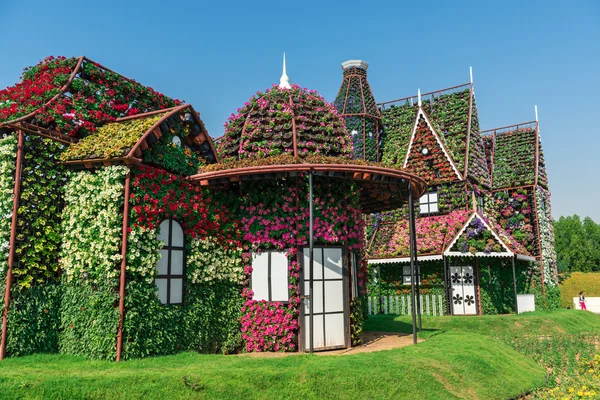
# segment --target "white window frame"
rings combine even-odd
[[[252,300],[261,301],[281,302],[285,304],[289,303],[290,298],[289,291],[289,261],[286,252],[276,251],[264,251],[259,253],[254,253],[252,257],[252,266],[253,270],[250,279],[250,287],[253,292]],[[267,271],[259,271],[264,275],[258,278],[259,268],[263,268],[266,260]],[[284,297],[274,295],[274,286],[277,287],[275,292],[285,293]],[[285,259],[285,263],[281,263],[277,264],[277,261]],[[265,286],[267,294],[266,296],[260,294],[265,291]],[[285,275],[285,280],[280,279]]]
[[[439,196],[437,190],[433,190],[426,193],[419,198],[419,215],[426,215],[435,214],[439,213]],[[432,201],[432,196],[434,198]],[[425,211],[423,210],[425,206]]]
[[[403,265],[402,268],[403,268],[402,275],[402,284],[405,285],[410,285],[411,283],[411,269],[410,265]],[[417,276],[417,280],[420,285],[421,281],[420,276]]]
[[[177,221],[173,219],[164,219],[159,226],[161,226],[166,222],[168,222],[168,228],[167,239],[162,250],[166,252],[167,274],[161,274],[159,270],[159,265],[162,260],[159,260],[156,267],[157,271],[155,281],[158,291],[157,290],[158,297],[162,304],[167,305],[184,303],[185,287],[185,272],[186,268],[185,241],[185,236],[182,225]],[[177,302],[172,301],[171,296],[171,287],[172,281],[176,281],[181,280],[181,301]],[[181,252],[181,274],[173,274],[172,271],[172,256],[175,251]],[[182,233],[182,239],[180,244],[173,244],[173,229],[176,223]],[[158,281],[166,281],[166,291],[165,302],[161,298],[161,288],[158,283]],[[157,235],[161,236],[160,227]]]

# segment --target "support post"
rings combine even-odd
[[[448,295],[449,291],[448,273],[447,271],[448,267],[447,260],[448,262],[447,257],[443,255],[443,259],[444,279],[444,297],[446,301],[446,305],[445,309],[446,311],[446,315],[450,315],[451,314],[450,305],[450,300]]]
[[[117,362],[121,360],[122,352],[123,328],[124,318],[126,271],[127,238],[128,230],[129,199],[130,195],[130,188],[131,172],[128,172],[126,176],[124,192],[124,208],[122,232],[122,239],[121,254],[122,258],[121,262],[120,275],[119,304],[119,321],[117,337],[117,349],[116,360]]]
[[[4,307],[2,321],[2,328],[0,350],[0,360],[3,360],[6,352],[7,330],[7,323],[10,304],[10,296],[12,280],[12,271],[14,262],[16,235],[16,229],[21,187],[21,177],[22,163],[24,148],[24,136],[23,131],[19,130],[17,148],[15,174],[15,179],[13,192],[14,196],[13,201],[13,207],[11,223],[11,233],[9,243],[9,252],[4,301]]]
[[[415,268],[416,252],[415,254],[416,244],[412,242],[416,239],[416,235],[412,190],[412,185],[409,181],[408,186],[409,227],[410,245],[410,256],[411,278],[411,296],[412,320],[413,342],[415,345],[417,342],[416,309],[415,292],[416,277],[415,276]]]
[[[379,312],[377,313],[382,314],[383,312],[382,297],[381,278],[381,273],[380,268],[381,270],[381,266],[379,263],[377,266],[377,279],[379,292],[378,303]]]
[[[518,314],[518,307],[517,290],[516,277],[515,258],[517,256],[513,256],[512,258],[511,256],[512,265],[513,279],[514,293],[515,301],[514,299],[515,309],[515,313]]]
[[[310,314],[309,319],[310,323],[309,344],[309,350],[312,355],[314,349],[314,311],[313,290],[314,274],[313,233],[314,235],[313,222],[313,174],[312,169],[309,173],[309,268],[310,272],[309,287],[309,294]]]

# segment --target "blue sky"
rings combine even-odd
[[[266,1],[246,2],[224,1],[196,2],[120,1],[0,1],[0,88],[17,82],[23,67],[34,64],[47,55],[86,56],[126,76],[194,105],[213,137],[221,136],[225,119],[258,90],[263,90],[280,79],[282,51],[287,51],[288,73],[292,82],[318,91],[332,102],[341,82],[340,62],[357,58],[370,62],[369,79],[377,101],[386,101],[415,94],[418,88],[425,92],[469,82],[469,66],[473,66],[481,128],[486,129],[534,120],[534,104],[539,106],[540,126],[550,181],[554,216],[577,214],[600,221],[600,129],[597,122],[600,114],[600,1],[550,1],[456,2],[440,1],[416,2],[398,1],[358,2],[296,1]]]

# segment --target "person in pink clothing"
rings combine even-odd
[[[581,310],[587,310],[586,308],[585,301],[585,297],[583,293],[584,293],[582,290],[579,294],[579,299]]]

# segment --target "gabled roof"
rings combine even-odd
[[[470,177],[484,186],[489,186],[489,175],[486,167],[483,146],[479,133],[479,126],[477,109],[475,104],[474,87],[472,83],[468,83],[423,94],[422,106],[435,130],[441,138],[449,154],[463,178]],[[418,110],[418,96],[411,96],[401,99],[380,103],[385,133],[382,161],[391,164],[398,164],[404,161],[408,152],[409,142]]]
[[[444,215],[423,217],[416,219],[417,247],[419,257],[433,255],[442,255],[450,242],[454,239],[469,217],[470,211],[460,210]],[[408,219],[399,217],[388,221],[380,222],[369,250],[369,259],[381,259],[403,257],[409,257],[409,228]]]
[[[431,182],[446,180],[462,180],[462,177],[457,167],[449,154],[443,141],[435,130],[423,108],[419,107],[410,139],[407,153],[404,162],[403,167],[418,173],[422,177]],[[438,170],[439,176],[435,176],[434,169]],[[427,149],[427,154],[422,153]],[[431,162],[431,166],[427,165]]]
[[[537,121],[524,123],[493,129],[482,132],[485,138],[488,167],[492,174],[492,189],[504,189],[537,184],[547,187],[547,178],[544,159],[539,136],[539,130]]]
[[[533,259],[524,247],[496,224],[491,222],[477,212],[460,210],[446,215],[423,217],[416,220],[417,243],[418,257],[424,259],[439,259],[442,255],[451,256],[510,257],[518,255],[520,259],[532,261]],[[380,222],[376,228],[375,235],[369,250],[369,259],[374,263],[385,260],[396,259],[396,262],[407,262],[410,254],[409,249],[409,234],[408,219],[402,218],[392,222]]]
[[[25,70],[22,77],[22,81],[13,86],[0,91],[0,132],[4,129],[20,129],[64,143],[71,143],[94,132],[96,128],[122,117],[178,106],[181,102],[166,96],[133,80],[120,75],[85,57],[72,58],[58,57],[49,57],[35,66]]]
[[[184,122],[185,117],[194,119],[189,121],[190,126],[196,125],[195,132],[191,133],[184,141],[192,150],[198,150],[201,156],[213,162],[219,161],[210,137],[198,115],[190,105],[183,105],[165,110],[161,110],[119,119],[115,122],[107,124],[101,127],[92,134],[69,146],[63,153],[60,158],[63,164],[82,166],[86,168],[93,168],[103,165],[126,164],[136,164],[141,162],[142,152],[147,149],[167,131]]]
[[[525,248],[497,225],[492,228],[492,223],[476,211],[472,214],[456,236],[445,249],[444,255],[453,256],[459,256],[472,255],[482,257],[509,257],[518,254],[525,256],[530,256]]]

